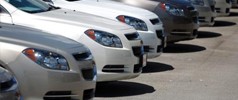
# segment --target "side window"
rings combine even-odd
[[[8,13],[0,4],[0,14],[8,14]]]

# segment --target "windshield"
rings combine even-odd
[[[45,12],[53,9],[54,7],[51,6],[47,4],[40,0],[4,0],[6,1],[14,6],[19,9],[26,12],[30,13],[34,13]]]

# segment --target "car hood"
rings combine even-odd
[[[89,1],[83,0],[81,1],[75,1],[75,3],[77,3],[81,5],[82,6],[86,6],[84,7],[91,9],[95,9],[93,10],[97,9],[97,11],[102,11],[110,13],[117,13],[119,14],[124,12],[131,13],[144,16],[151,15],[154,13],[148,11],[144,9],[139,8],[127,5],[117,2],[101,2]]]
[[[77,47],[80,47],[85,46],[77,42],[70,39],[66,38],[62,36],[49,34],[41,31],[39,30],[34,29],[21,26],[15,25],[1,24],[0,33],[0,40],[3,41],[10,43],[16,44],[29,46],[36,47],[36,46],[43,47],[49,47],[51,48],[64,50]]]
[[[105,28],[115,30],[121,30],[132,29],[132,27],[120,22],[115,21],[101,17],[85,13],[79,12],[74,10],[62,9],[58,9],[54,10],[45,12],[33,14],[36,15],[44,17],[49,17],[54,19],[51,20],[50,18],[49,21],[55,21],[63,23],[72,24],[79,26],[96,29],[100,29]]]

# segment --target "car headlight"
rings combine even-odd
[[[134,27],[136,30],[147,31],[148,31],[148,30],[147,26],[145,22],[137,18],[127,16],[121,15],[116,17],[118,21],[119,20],[121,22],[122,22]]]
[[[28,49],[23,50],[23,54],[24,54],[33,61],[41,66],[45,68],[57,70],[69,70],[69,66],[67,61],[64,57],[59,54],[52,52],[44,50],[36,49],[32,48],[28,48]]]
[[[190,0],[190,2],[194,5],[204,6],[205,2],[204,4],[204,0]]]
[[[86,31],[85,30],[85,34],[98,43],[104,46],[110,47],[114,47],[121,48],[123,47],[121,41],[119,37],[113,34],[97,30],[90,29]]]
[[[176,7],[170,4],[168,4],[162,3],[161,5],[162,9],[166,10],[167,12],[173,15],[178,16],[184,16],[185,14],[184,15],[184,10]]]

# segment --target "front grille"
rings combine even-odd
[[[205,17],[199,17],[199,22],[205,22]]]
[[[139,57],[144,54],[144,48],[142,47],[132,47],[133,53],[135,56]]]
[[[15,79],[13,77],[12,79],[6,82],[0,83],[0,90],[4,90],[9,89],[12,85],[13,87],[13,84],[17,83],[13,80]]]
[[[87,80],[93,80],[95,73],[93,68],[89,68],[91,69],[82,69],[82,74],[84,79]]]
[[[139,40],[140,38],[138,33],[133,33],[131,34],[125,34],[126,38],[129,40]]]
[[[94,96],[94,89],[88,89],[90,90],[85,90],[83,96],[83,100],[91,100]]]
[[[210,7],[213,13],[214,11],[215,13],[215,6],[214,5],[210,6]]]
[[[89,56],[90,58],[91,53],[87,52],[82,53],[78,54],[73,54],[73,56],[77,61],[86,60]]]
[[[150,22],[154,25],[156,25],[160,23],[159,19],[157,18],[155,19],[150,19]]]
[[[51,92],[47,92],[43,98],[45,100],[73,100],[71,97],[72,95],[71,91],[49,91]]]
[[[124,72],[124,67],[125,69],[124,65],[108,65],[104,66],[104,68],[102,70],[102,72],[112,72],[117,73]]]

